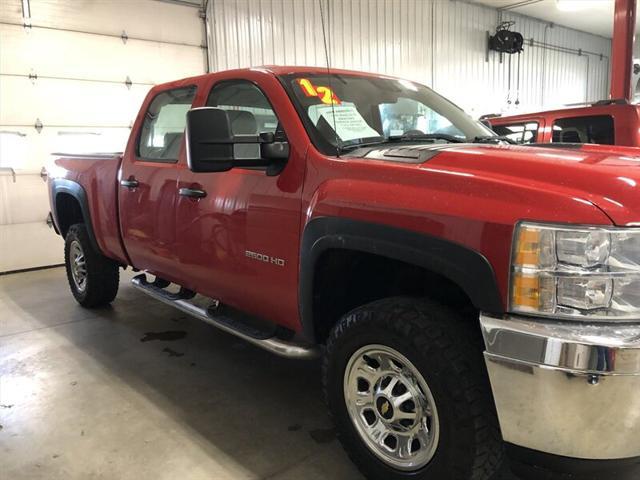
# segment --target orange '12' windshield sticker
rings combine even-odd
[[[308,79],[304,78],[298,78],[297,82],[304,94],[308,97],[318,97],[322,103],[330,105],[331,104],[340,104],[341,102],[335,94],[329,87],[323,86],[314,86],[312,82]]]

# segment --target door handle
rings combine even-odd
[[[207,196],[207,192],[203,190],[199,189],[187,188],[180,188],[178,193],[182,196],[193,198],[197,198],[197,199],[206,197]]]
[[[139,182],[133,178],[128,178],[130,179],[125,179],[120,181],[120,185],[122,186],[130,189],[135,188],[139,186]]]

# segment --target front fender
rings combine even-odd
[[[458,285],[467,295],[475,307],[480,310],[497,314],[503,313],[504,309],[494,271],[488,260],[480,253],[458,244],[439,238],[395,227],[345,218],[331,217],[317,217],[307,223],[303,235],[301,248],[299,292],[301,321],[304,334],[309,339],[314,339],[313,296],[313,286],[316,264],[321,254],[329,249],[342,249],[359,251],[379,255],[422,267],[443,276]]]

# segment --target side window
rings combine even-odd
[[[186,124],[186,113],[191,107],[196,91],[195,86],[161,92],[151,102],[146,113],[140,134],[138,146],[138,156],[146,160],[162,162],[177,162]]]
[[[589,116],[557,119],[553,124],[552,137],[552,142],[575,143],[590,143],[611,145],[615,144],[614,128],[614,122],[612,117],[608,115],[603,115],[599,116]]]
[[[493,129],[498,135],[506,137],[518,143],[522,144],[535,143],[537,140],[537,135],[539,124],[536,122],[531,122],[526,124],[498,125],[494,126]]]
[[[278,130],[279,122],[268,100],[262,91],[255,85],[248,81],[240,80],[236,81],[226,81],[213,86],[207,101],[207,106],[219,108],[227,111],[230,119],[233,135],[256,135],[262,133],[274,133]]]

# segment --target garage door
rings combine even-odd
[[[46,185],[41,177],[42,169],[50,166],[56,152],[74,153],[123,151],[132,122],[147,91],[155,84],[183,77],[204,73],[206,69],[206,50],[204,46],[204,26],[198,2],[145,0],[104,2],[64,0],[1,0],[0,5],[0,273],[62,263],[62,240],[45,224],[49,209]]]

